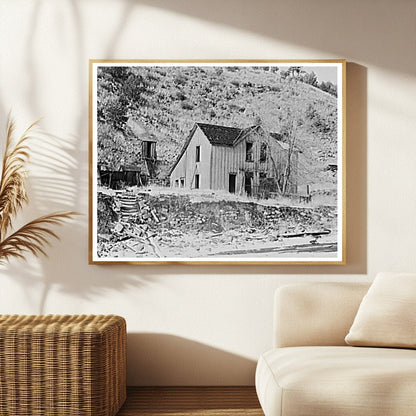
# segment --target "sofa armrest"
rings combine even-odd
[[[366,283],[306,283],[284,286],[276,290],[274,305],[274,347],[309,346],[323,346],[327,345],[338,346],[346,345],[344,339],[350,328],[362,299],[370,285]]]

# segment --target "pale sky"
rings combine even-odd
[[[301,68],[308,72],[312,72],[313,71],[317,75],[319,83],[320,82],[325,81],[329,81],[336,85],[337,85],[337,67],[331,66],[304,66]]]

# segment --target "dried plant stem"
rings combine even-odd
[[[58,235],[54,231],[49,228],[52,225],[58,225],[65,221],[78,213],[69,211],[67,212],[58,212],[43,216],[29,222],[0,242],[0,264],[5,262],[11,257],[24,258],[23,252],[30,252],[35,255],[44,254],[46,257],[45,246],[50,245],[49,238],[51,237],[59,239]]]
[[[3,158],[0,182],[0,264],[7,262],[11,257],[24,258],[24,254],[29,252],[35,255],[42,254],[46,256],[45,247],[50,244],[49,239],[53,237],[59,239],[58,235],[49,227],[58,225],[77,214],[71,211],[54,213],[40,217],[29,222],[5,238],[12,225],[12,220],[28,201],[25,185],[25,180],[27,176],[26,165],[29,159],[29,148],[25,142],[32,137],[30,133],[38,121],[31,124],[13,146],[13,138],[15,127],[14,123],[9,116],[7,128],[6,146]]]

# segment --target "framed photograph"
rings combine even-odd
[[[90,130],[90,166],[89,259],[91,264],[125,263],[150,264],[180,263],[199,264],[345,264],[345,60],[286,60],[153,61],[143,60],[116,61],[90,60]]]

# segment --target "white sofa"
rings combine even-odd
[[[347,283],[312,283],[286,286],[278,289],[275,294],[274,323],[274,348],[260,356],[256,372],[256,388],[259,400],[266,416],[409,416],[416,415],[416,349],[361,347],[348,346],[344,340],[353,322],[363,297],[369,288],[369,284]],[[416,335],[416,327],[412,329]]]

